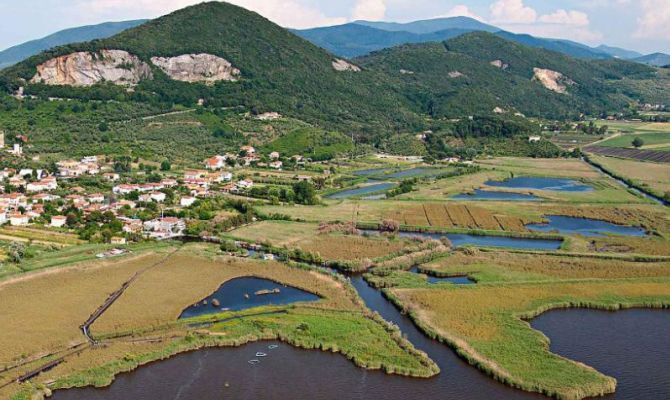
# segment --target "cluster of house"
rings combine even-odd
[[[280,154],[276,151],[269,154],[269,162],[262,162],[254,147],[249,145],[240,147],[240,155],[231,154],[229,153],[222,155],[216,155],[204,161],[205,168],[209,170],[217,170],[224,169],[228,164],[230,160],[234,160],[236,164],[240,164],[246,166],[253,164],[261,168],[269,168],[279,170],[283,168],[283,163],[280,159]]]
[[[63,178],[76,178],[86,174],[93,175],[100,173],[100,169],[97,156],[83,157],[80,161],[70,160],[65,160],[57,162],[58,171],[58,175]]]

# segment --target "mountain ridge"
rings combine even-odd
[[[103,22],[103,23],[70,28],[59,31],[43,37],[19,44],[0,51],[0,69],[8,67],[40,52],[55,47],[69,44],[77,42],[84,42],[96,39],[100,39],[109,37],[122,31],[142,24],[148,21],[147,19],[134,20],[114,22]]]

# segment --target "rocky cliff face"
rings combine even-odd
[[[187,82],[203,82],[208,84],[212,84],[218,81],[236,81],[240,75],[240,70],[232,66],[230,62],[225,59],[209,54],[187,54],[174,57],[151,57],[152,63],[161,69],[171,78],[175,80]]]
[[[567,87],[570,86],[575,85],[575,82],[570,79],[559,72],[547,69],[534,68],[534,75],[533,80],[539,81],[543,86],[549,90],[559,93],[563,94],[567,93]]]
[[[337,71],[342,72],[347,71],[356,72],[360,72],[361,68],[344,60],[340,59],[335,59],[332,63],[333,68]]]
[[[150,66],[142,61],[136,56],[121,50],[102,50],[98,53],[78,52],[51,59],[42,64],[37,66],[37,74],[32,78],[31,83],[42,83],[50,85],[90,86],[104,81],[122,85],[133,85],[144,79],[152,79],[152,74]]]

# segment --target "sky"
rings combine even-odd
[[[471,17],[513,32],[573,40],[591,45],[607,44],[647,53],[660,51],[670,53],[670,0],[228,0],[233,3],[257,12],[282,26],[294,28],[303,28],[341,24],[358,19],[406,22],[413,20],[462,15]],[[157,17],[186,6],[202,2],[196,0],[0,0],[0,50],[68,28],[104,22]]]

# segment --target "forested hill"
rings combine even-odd
[[[527,115],[560,118],[622,110],[634,101],[653,102],[653,96],[663,97],[668,90],[668,71],[616,60],[594,61],[578,60],[555,52],[527,47],[487,33],[471,33],[439,43],[410,45],[380,51],[354,61],[351,65],[257,14],[227,3],[211,2],[188,7],[106,39],[60,47],[40,54],[0,72],[0,86],[12,93],[23,85],[26,93],[38,96],[144,102],[163,106],[175,104],[194,106],[202,99],[207,107],[240,106],[259,112],[274,111],[326,127],[362,136],[401,131],[416,131],[425,127],[426,115],[437,117],[461,117],[465,115],[520,112]],[[55,57],[85,51],[97,58],[103,49],[124,50],[148,65],[150,75],[145,71],[132,90],[125,86],[102,82],[89,87],[55,86],[29,82],[36,74],[37,66]],[[239,79],[209,85],[172,79],[152,62],[152,57],[170,57],[202,53],[224,58],[239,70]],[[133,69],[124,63],[112,67],[119,69]]]
[[[394,126],[411,126],[421,121],[405,98],[398,93],[384,74],[372,71],[338,71],[333,67],[334,56],[257,14],[227,3],[211,2],[188,7],[107,39],[61,47],[42,53],[1,72],[11,90],[21,84],[15,78],[31,79],[36,71],[36,66],[54,57],[80,51],[97,51],[103,49],[118,49],[130,52],[149,64],[152,56],[166,57],[195,53],[206,53],[225,58],[240,70],[240,80],[236,82],[220,82],[213,86],[174,81],[152,65],[154,79],[141,81],[131,94],[125,88],[107,85],[85,88],[75,88],[63,86],[27,85],[26,92],[61,97],[97,97],[158,102],[170,102],[192,105],[202,98],[209,106],[225,106],[244,105],[261,111],[274,111],[331,126],[343,126],[365,131],[367,127],[389,129]]]
[[[593,114],[624,109],[632,102],[657,97],[649,86],[659,82],[658,88],[668,95],[668,72],[635,63],[618,60],[581,60],[548,50],[532,48],[506,40],[490,33],[478,32],[460,36],[441,43],[407,45],[380,51],[365,57],[357,58],[355,62],[368,69],[383,72],[399,81],[403,91],[422,103],[422,110],[436,117],[461,115],[471,113],[489,113],[496,109],[500,112],[520,112],[527,115],[552,117],[556,118],[577,117],[582,113]]]

